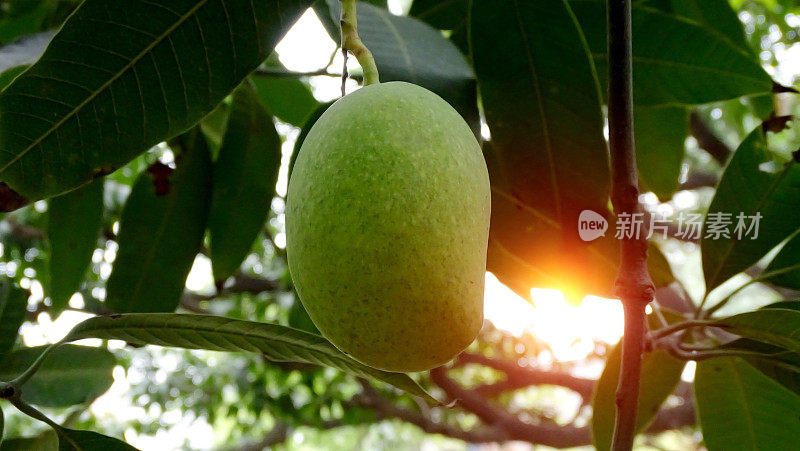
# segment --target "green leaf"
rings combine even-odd
[[[695,392],[698,414],[706,447],[710,450],[753,449],[795,449],[797,444],[797,433],[800,429],[800,398],[739,358],[716,358],[698,362],[695,377]]]
[[[0,92],[6,87],[13,82],[13,80],[26,70],[28,66],[16,66],[16,67],[9,69],[4,72],[0,73]]]
[[[112,371],[117,361],[107,349],[73,345],[62,345],[53,351],[44,361],[34,376],[25,383],[22,389],[22,399],[29,403],[47,407],[67,407],[79,404],[87,404],[108,390],[113,382]],[[0,367],[0,380],[11,380],[26,370],[48,346],[21,349],[8,355]]]
[[[634,109],[635,136],[637,164],[642,188],[653,192],[661,199],[665,201],[671,198],[678,186],[685,152],[685,140],[688,135],[689,116],[687,109],[680,107],[669,107],[655,108],[641,107]]]
[[[763,355],[743,357],[747,362],[761,372],[800,396],[800,354],[789,351],[784,348],[745,338],[741,338],[719,347],[721,349],[742,351],[750,353],[756,352]]]
[[[800,229],[800,215],[786,213],[800,210],[800,164],[775,161],[775,154],[768,149],[767,141],[762,128],[758,127],[749,134],[734,153],[723,174],[708,210],[709,214],[730,214],[730,238],[706,238],[710,221],[708,215],[703,230],[703,238],[700,244],[706,285],[706,289],[710,291],[733,276],[754,264],[779,243]],[[753,239],[754,232],[737,240],[735,228],[739,222],[736,217],[741,214],[751,218],[759,214],[757,239]],[[749,226],[754,220],[744,218],[745,225]]]
[[[642,364],[640,394],[636,428],[637,432],[643,430],[656,415],[660,407],[675,388],[680,381],[685,362],[676,359],[663,350],[656,350],[643,355]],[[593,443],[596,449],[602,451],[611,449],[616,416],[616,393],[619,380],[621,349],[621,344],[617,344],[610,352],[607,357],[605,367],[596,385],[592,403],[592,425]],[[658,327],[658,322],[654,315],[650,315],[648,319],[652,328]]]
[[[800,311],[784,308],[768,308],[739,314],[714,321],[713,325],[746,338],[748,338],[784,348],[791,351],[800,353]]]
[[[29,293],[15,285],[12,280],[4,276],[0,278],[0,361],[6,353],[12,349],[17,339],[19,328],[24,320]]]
[[[646,7],[638,6],[633,8],[632,16],[634,91],[634,100],[637,105],[647,106],[666,105],[691,105],[735,98],[748,95],[772,92],[773,82],[757,60],[749,53],[718,34],[693,21]],[[602,85],[606,85],[607,62],[605,1],[597,0],[571,0],[570,3],[582,27],[595,60]]]
[[[596,77],[582,34],[568,6],[564,1],[530,2],[476,0],[472,3],[471,20],[471,40],[474,63],[482,98],[484,112],[492,135],[492,142],[500,168],[506,178],[513,196],[519,198],[542,214],[566,227],[571,238],[576,237],[578,213],[584,209],[602,210],[606,203],[609,177],[606,146],[602,130],[603,121]]]
[[[212,164],[205,138],[197,132],[182,136],[179,140],[184,150],[178,157],[177,169],[173,172],[169,167],[157,162],[139,177],[131,192],[120,220],[119,251],[107,284],[107,307],[116,312],[163,312],[175,310],[185,286],[185,280],[201,247],[210,207],[212,187]]]
[[[120,440],[90,431],[85,431],[60,428],[58,432],[59,438],[59,451],[138,451],[137,449]]]
[[[213,179],[214,183],[211,210],[208,222],[210,234],[210,253],[215,280],[224,280],[236,271],[249,252],[255,239],[262,230],[270,209],[281,161],[281,140],[274,126],[272,118],[259,101],[252,86],[246,83],[236,90],[233,97],[229,119],[218,157],[214,165]]]
[[[671,0],[672,10],[674,14],[693,20],[715,31],[730,42],[748,53],[753,53],[747,42],[743,26],[736,13],[731,6],[728,0]]]
[[[469,0],[414,0],[410,10],[409,15],[417,18],[437,28],[444,30],[455,30],[466,26],[466,22],[469,11]]]
[[[412,17],[396,16],[383,9],[362,2],[358,6],[358,28],[360,37],[373,54],[382,81],[405,81],[416,84],[432,91],[447,101],[461,114],[477,135],[480,127],[477,105],[477,97],[475,79],[471,68],[458,48],[437,30]],[[340,0],[326,0],[331,16],[338,24],[341,8]],[[338,29],[333,39],[339,42]]]
[[[284,76],[272,76],[261,74],[256,74],[252,78],[258,97],[271,113],[280,120],[296,126],[302,126],[308,116],[316,109],[319,104],[306,84],[298,79]],[[285,69],[279,61],[273,61],[271,57],[267,62],[267,66],[274,69]]]
[[[800,234],[796,234],[786,243],[768,265],[760,276],[764,278],[764,280],[777,285],[797,290],[800,290]]]
[[[34,200],[65,192],[119,167],[155,144],[184,131],[207,113],[263,61],[288,28],[310,4],[311,0],[286,0],[279,2],[241,2],[230,0],[181,0],[125,1],[86,0],[64,25],[51,42],[41,59],[0,94],[0,178],[21,196]]]
[[[26,35],[40,31],[48,15],[53,9],[57,2],[53,2],[49,0],[14,0],[5,2],[4,7],[3,14],[0,18],[0,43],[4,42],[7,43],[12,41],[21,36]]]
[[[92,255],[97,245],[98,234],[102,223],[104,207],[103,202],[103,180],[101,179],[81,188],[51,199],[48,208],[48,227],[47,234],[51,251],[49,263],[50,276],[49,293],[53,313],[57,314],[66,307],[71,296],[78,291],[87,269],[91,262]]]
[[[254,352],[262,354],[269,360],[279,362],[293,362],[329,366],[356,376],[373,378],[434,403],[438,402],[407,375],[402,373],[394,373],[378,370],[359,363],[337,349],[323,337],[280,325],[237,320],[215,316],[178,314],[129,314],[110,317],[95,317],[80,323],[66,336],[65,341],[72,341],[87,338],[118,339],[136,345],[150,345],[235,352]]]
[[[58,447],[58,438],[56,434],[53,430],[47,430],[40,435],[35,437],[20,437],[3,440],[0,444],[0,451],[56,451]]]

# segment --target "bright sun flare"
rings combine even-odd
[[[593,351],[595,340],[611,344],[617,343],[622,335],[623,329],[623,313],[620,301],[593,296],[586,296],[578,306],[567,303],[563,294],[560,290],[533,288],[531,292],[533,304],[528,302],[500,283],[494,275],[487,272],[485,294],[485,317],[498,328],[517,336],[526,331],[547,343],[553,351],[553,359],[560,361],[582,360]]]

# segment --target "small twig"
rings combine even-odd
[[[631,22],[631,0],[608,0],[608,85],[609,142],[613,183],[611,197],[616,215],[635,214],[643,211],[638,199],[639,194],[633,131],[632,45]],[[615,292],[622,300],[625,317],[621,368],[616,402],[617,408],[616,423],[612,449],[617,450],[631,450],[636,433],[642,350],[646,325],[645,307],[654,297],[655,289],[647,268],[647,237],[640,235],[625,238],[621,243],[620,267],[615,284]]]

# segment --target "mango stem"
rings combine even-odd
[[[365,86],[379,83],[379,73],[373,55],[361,40],[358,34],[356,7],[357,0],[341,0],[342,6],[342,12],[340,21],[342,34],[342,41],[341,45],[344,52],[349,51],[357,60],[362,67]]]

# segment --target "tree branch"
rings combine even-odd
[[[727,161],[728,157],[733,153],[732,149],[712,131],[698,112],[692,111],[690,118],[690,132],[697,142],[699,148],[703,149],[719,163],[723,166]]]
[[[609,144],[611,157],[612,185],[611,198],[617,218],[624,214],[632,215],[642,211],[638,198],[638,177],[635,158],[633,112],[631,8],[631,0],[608,0],[608,90]],[[620,266],[615,285],[615,292],[622,300],[625,316],[625,329],[622,344],[622,357],[620,378],[617,394],[617,415],[613,446],[614,450],[632,450],[637,417],[643,341],[646,326],[645,307],[653,298],[655,289],[647,268],[647,242],[645,236],[627,236],[622,240]]]

